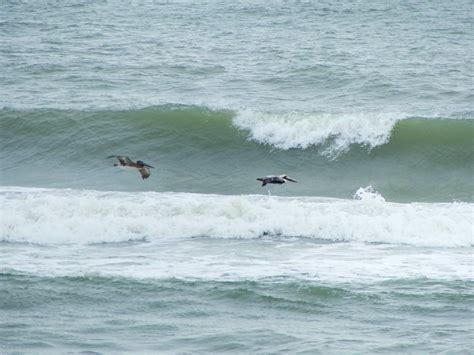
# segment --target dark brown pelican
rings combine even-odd
[[[118,166],[121,167],[134,169],[138,170],[142,177],[142,179],[147,179],[151,174],[149,167],[150,168],[154,168],[154,167],[147,164],[140,160],[134,162],[128,157],[126,156],[113,155],[106,157],[109,158],[117,158],[119,162],[119,164],[114,164],[114,166]]]
[[[286,175],[281,175],[277,176],[275,175],[271,175],[269,176],[264,177],[260,178],[257,178],[257,180],[262,182],[262,186],[264,186],[267,184],[283,184],[287,181],[290,181],[295,183],[298,182],[291,178]]]

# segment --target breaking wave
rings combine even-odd
[[[0,193],[2,224],[0,241],[9,242],[22,242],[44,244],[72,243],[79,244],[144,240],[151,242],[157,238],[183,238],[200,237],[223,238],[262,238],[282,237],[313,238],[331,241],[351,241],[375,243],[409,244],[419,246],[448,247],[467,247],[472,245],[472,223],[473,205],[466,203],[420,203],[402,204],[386,202],[378,193],[369,188],[359,190],[355,200],[326,199],[315,197],[279,197],[250,195],[232,196],[173,193],[140,192],[134,193],[3,187]]]
[[[233,111],[223,110],[212,110],[206,107],[175,105],[165,105],[135,110],[108,111],[35,110],[31,111],[22,111],[7,109],[0,110],[0,124],[4,132],[22,133],[14,139],[24,139],[41,138],[47,132],[53,140],[58,136],[77,134],[86,129],[91,135],[102,137],[107,136],[110,128],[120,126],[123,135],[130,129],[134,129],[134,134],[141,134],[146,141],[157,137],[150,134],[157,130],[172,130],[176,144],[181,144],[192,135],[201,136],[221,142],[244,138],[282,150],[295,149],[307,149],[314,146],[319,147],[322,154],[333,156],[348,151],[352,145],[364,146],[372,148],[389,143],[394,137],[403,140],[421,132],[424,134],[415,138],[425,141],[427,137],[439,138],[437,134],[450,137],[456,136],[461,144],[472,144],[474,125],[472,119],[420,118],[415,118],[403,113],[358,112],[350,113],[316,113],[294,112],[281,113],[259,112],[248,110]],[[432,145],[437,141],[432,139]]]
[[[30,111],[0,110],[0,169],[1,185],[40,187],[65,187],[96,190],[140,190],[177,191],[224,194],[254,194],[262,191],[255,181],[256,177],[268,174],[292,173],[299,183],[281,190],[282,194],[316,196],[348,197],[361,185],[373,184],[382,190],[386,198],[402,202],[418,201],[449,202],[454,200],[473,201],[474,137],[474,119],[408,118],[401,114],[310,114],[300,113],[274,114],[261,112],[212,110],[204,107],[166,105],[137,110],[113,111],[36,110]],[[156,167],[153,177],[144,184],[125,174],[119,175],[104,158],[113,154],[125,154],[134,159],[141,159]],[[235,178],[237,172],[244,172],[242,178]],[[54,163],[54,174],[50,168]]]
[[[283,150],[294,148],[306,149],[311,146],[321,146],[323,155],[335,156],[348,150],[352,144],[363,145],[372,148],[387,143],[396,122],[408,116],[398,113],[363,113],[341,114],[319,114],[294,112],[281,114],[263,113],[247,111],[238,113],[233,122],[237,128],[247,130],[250,134],[250,138],[260,143],[267,144]]]

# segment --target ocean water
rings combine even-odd
[[[6,0],[0,4],[0,353],[121,353],[126,352],[189,353],[472,353],[474,326],[474,183],[473,34],[471,1],[355,1],[340,3],[325,1],[185,1],[119,0],[23,1]],[[112,154],[128,155],[154,166],[150,179],[142,180],[138,173],[113,168]],[[286,173],[299,182],[262,188],[256,177]]]

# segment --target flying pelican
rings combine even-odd
[[[107,157],[108,158],[117,158],[119,162],[119,164],[114,164],[114,166],[124,167],[126,168],[137,169],[141,175],[143,180],[148,178],[151,174],[149,167],[150,168],[154,168],[154,167],[147,164],[140,160],[134,162],[127,156],[112,155]]]
[[[261,178],[257,178],[257,180],[262,182],[262,185],[260,186],[264,186],[267,184],[283,184],[287,181],[290,181],[295,183],[298,182],[291,178],[286,175],[281,175],[277,176],[275,175],[272,175],[264,177]]]

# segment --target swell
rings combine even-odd
[[[336,309],[324,310],[340,303],[373,304],[381,305],[399,301],[402,308],[414,307],[409,311],[422,314],[433,307],[432,311],[440,312],[439,305],[442,301],[446,310],[467,307],[473,299],[471,291],[473,282],[469,280],[433,280],[425,278],[397,279],[387,282],[371,283],[369,288],[365,283],[335,284],[302,280],[265,278],[257,280],[225,281],[168,278],[164,279],[138,279],[115,276],[104,276],[89,274],[78,276],[40,276],[12,271],[0,271],[0,279],[5,285],[0,303],[0,309],[6,310],[25,309],[33,309],[42,304],[63,304],[86,307],[92,304],[102,307],[122,307],[124,302],[137,311],[147,312],[180,308],[181,298],[175,296],[185,294],[189,296],[191,304],[198,305],[198,298],[214,302],[230,302],[273,308],[285,312],[330,314]],[[213,311],[204,308],[200,311],[204,313]],[[135,305],[129,304],[130,297]],[[416,306],[420,302],[426,305]]]
[[[0,333],[7,341],[2,347],[8,351],[35,352],[51,349],[76,352],[80,349],[108,352],[154,352],[158,349],[173,352],[199,352],[208,353],[228,351],[250,353],[260,353],[263,347],[273,353],[288,353],[289,346],[307,351],[309,344],[315,349],[335,343],[340,352],[340,329],[348,333],[382,340],[378,342],[370,341],[369,351],[388,347],[384,335],[394,339],[400,337],[399,323],[403,320],[404,338],[394,345],[398,350],[406,348],[406,333],[434,338],[441,335],[446,339],[454,339],[456,347],[469,353],[470,343],[468,335],[472,327],[472,282],[459,280],[447,281],[420,279],[394,281],[390,284],[374,284],[362,286],[355,284],[332,285],[318,282],[262,280],[256,281],[223,282],[208,280],[190,280],[168,279],[137,280],[115,277],[84,276],[80,277],[41,277],[0,272],[0,311],[7,316],[0,318]],[[419,330],[419,324],[430,324],[426,329]],[[368,345],[356,349],[367,352]],[[324,339],[315,338],[315,334],[322,334]],[[353,329],[354,318],[358,326]],[[250,330],[244,327],[248,324],[252,325]]]
[[[246,292],[270,290],[284,294],[312,299],[316,297],[320,299],[343,299],[352,294],[360,293],[360,299],[369,299],[366,283],[329,283],[278,277],[261,278],[257,280],[241,280],[227,281],[207,279],[153,278],[139,279],[115,275],[109,276],[94,274],[87,274],[72,276],[43,276],[9,270],[0,270],[0,279],[9,282],[13,286],[28,285],[32,286],[42,284],[45,288],[69,285],[73,287],[90,287],[95,288],[99,286],[116,288],[133,292],[138,288],[145,292],[155,293],[160,292],[182,292],[185,287],[207,288],[210,292],[217,290],[216,294],[227,294],[226,290],[235,289],[240,290],[242,294]],[[372,282],[371,290],[374,294],[392,289],[393,294],[424,298],[427,293],[419,291],[419,288],[429,289],[431,295],[444,297],[448,295],[453,298],[459,295],[459,299],[465,299],[467,295],[472,297],[471,288],[473,280],[444,280],[424,278],[401,278],[388,281]],[[448,289],[452,289],[453,293],[449,294]]]
[[[77,111],[49,110],[21,111],[6,109],[0,111],[1,177],[3,184],[68,187],[105,188],[99,181],[116,179],[113,171],[104,169],[112,164],[103,158],[111,154],[125,154],[160,166],[160,190],[224,193],[254,193],[259,191],[252,181],[258,176],[273,173],[291,173],[304,182],[292,187],[293,194],[346,197],[361,185],[374,184],[387,198],[404,201],[411,197],[423,201],[451,201],[455,199],[472,201],[473,184],[471,178],[473,167],[474,120],[466,119],[461,120],[437,118],[407,118],[403,115],[389,114],[277,114],[210,110],[204,107],[166,105],[131,111]],[[124,190],[126,179],[120,175],[116,188]],[[245,176],[240,178],[231,177],[240,171],[245,172]],[[143,189],[132,184],[132,189]],[[51,174],[52,164],[55,173]]]
[[[402,145],[408,148],[417,144],[434,146],[439,144],[460,145],[469,148],[474,142],[474,120],[467,118],[459,119],[436,117],[411,117],[401,113],[375,113],[367,112],[334,114],[297,112],[279,113],[258,112],[246,110],[236,111],[210,109],[206,107],[178,105],[164,105],[135,110],[101,111],[48,110],[14,110],[6,108],[0,110],[0,122],[3,132],[19,135],[25,140],[18,143],[23,144],[29,139],[47,136],[48,140],[60,137],[65,138],[80,137],[82,143],[87,143],[87,139],[102,138],[118,134],[118,139],[130,138],[129,133],[141,137],[142,144],[149,144],[154,139],[162,137],[156,133],[162,131],[173,135],[174,146],[178,146],[192,137],[200,138],[207,137],[209,143],[233,142],[233,138],[240,144],[249,140],[283,150],[296,148],[304,150],[314,148],[322,154],[335,157],[359,145],[373,148],[387,144],[398,150]]]

